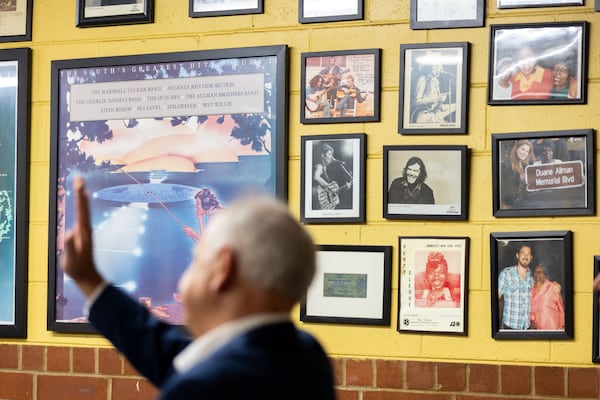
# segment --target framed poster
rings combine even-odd
[[[573,339],[572,238],[572,231],[546,231],[544,232],[506,232],[490,234],[491,279],[492,337],[496,339]]]
[[[162,320],[180,323],[180,307],[173,295],[180,275],[191,261],[192,249],[210,219],[241,194],[250,192],[271,193],[284,200],[286,192],[286,128],[286,46],[259,47],[56,61],[52,62],[51,188],[50,193],[48,324],[49,330],[85,332],[91,329],[81,314],[84,300],[73,283],[58,266],[63,251],[64,233],[73,224],[74,212],[71,187],[74,176],[81,175],[90,194],[96,260],[101,274],[136,298],[143,299]]]
[[[263,0],[231,0],[214,2],[214,0],[189,0],[189,17],[223,16],[250,14],[258,14],[263,13]]]
[[[398,133],[407,134],[413,133],[422,134],[430,134],[434,133],[447,134],[463,134],[467,132],[467,114],[469,75],[468,61],[469,49],[469,43],[456,43],[402,44],[400,48],[400,70],[399,113]]]
[[[383,217],[389,219],[446,219],[467,220],[468,204],[467,185],[468,179],[467,146],[410,145],[408,146],[383,146]]]
[[[593,326],[592,331],[593,335],[592,348],[592,363],[600,363],[600,299],[598,293],[594,292],[592,297],[593,305]],[[600,256],[594,256],[594,264],[593,271],[594,271],[593,280],[600,272]]]
[[[77,0],[77,16],[76,27],[83,27],[104,26],[125,24],[148,23],[153,22],[154,16],[154,0]]]
[[[498,217],[523,216],[590,215],[595,215],[595,201],[594,132],[590,129],[582,130],[548,131],[502,134],[492,134],[493,214]]]
[[[587,21],[557,22],[503,25],[490,25],[490,44],[488,78],[488,104],[498,105],[551,104],[586,104],[587,68]]]
[[[306,299],[300,304],[300,320],[306,322],[373,325],[382,325],[389,326],[390,322],[391,290],[391,268],[392,246],[366,246],[320,245],[317,254],[317,269],[315,277],[307,291]]]
[[[0,88],[0,118],[3,122],[0,126],[0,254],[2,254],[2,263],[0,269],[0,337],[26,337],[27,313],[28,220],[29,212],[28,188],[29,154],[28,142],[30,119],[30,78],[31,50],[26,48],[0,50],[0,74],[2,81]]]
[[[5,1],[0,4],[0,18],[2,22],[0,25],[0,42],[32,41],[32,24],[33,0],[21,0],[19,1]]]
[[[351,50],[305,53],[301,53],[301,73],[302,85],[300,110],[301,124],[320,123],[377,122],[380,118],[379,104],[380,100],[380,59],[381,49],[367,49],[363,50]]]
[[[455,0],[451,2],[447,1],[433,0],[410,0],[410,29],[416,29],[464,28],[484,26],[485,8],[485,4],[484,0]]]
[[[315,0],[299,0],[299,17],[298,19],[300,23],[331,22],[340,21],[359,20],[363,19],[364,0],[330,0],[326,2]]]
[[[497,0],[497,8],[501,9],[504,8],[514,8],[537,7],[567,6],[579,6],[583,5],[583,0]]]
[[[301,210],[300,217],[302,222],[309,223],[334,223],[365,222],[365,206],[366,188],[365,184],[366,140],[366,134],[337,134],[333,135],[317,135],[301,137]]]
[[[469,237],[399,237],[399,290],[398,321],[397,331],[402,332],[420,332],[443,333],[463,335],[467,335],[468,257]]]

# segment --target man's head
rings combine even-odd
[[[542,163],[546,163],[551,162],[554,158],[554,145],[549,141],[544,141],[541,148],[540,160]]]
[[[334,151],[333,147],[326,143],[322,144],[320,153],[321,155],[321,161],[326,165],[328,165],[333,161],[334,157]]]
[[[522,245],[516,254],[516,257],[518,265],[525,268],[528,268],[533,258],[532,253],[531,247],[530,247],[526,245]]]
[[[445,286],[448,273],[448,267],[447,262],[443,253],[439,252],[431,252],[428,256],[425,273],[427,282],[429,283],[432,289],[439,289]]]
[[[424,164],[422,160],[418,157],[411,157],[405,165],[404,169],[403,174],[409,184],[421,183],[424,182],[427,177],[427,172]]]
[[[567,61],[559,61],[553,66],[552,70],[552,74],[553,84],[555,88],[560,89],[566,87],[570,79],[573,75],[572,69],[571,67],[571,63]]]
[[[534,72],[537,61],[536,55],[532,47],[525,46],[520,49],[518,53],[519,67],[522,72],[526,75],[528,75]]]

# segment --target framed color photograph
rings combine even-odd
[[[76,27],[106,26],[125,24],[148,23],[153,22],[154,14],[154,0],[77,0],[77,16]]]
[[[301,212],[300,217],[302,222],[309,223],[338,223],[365,222],[365,200],[366,188],[365,184],[366,134],[336,134],[334,135],[318,135],[301,137]]]
[[[301,53],[301,73],[302,85],[300,110],[301,124],[320,123],[375,122],[380,120],[380,59],[381,49],[366,49],[364,50],[353,50],[305,53]]]
[[[52,62],[51,133],[48,322],[49,330],[83,332],[91,330],[81,313],[84,300],[73,283],[58,266],[63,252],[64,234],[74,222],[72,180],[78,174],[84,178],[90,197],[96,261],[101,273],[109,280],[149,306],[156,315],[169,323],[180,324],[181,308],[174,295],[179,277],[191,260],[193,246],[213,217],[239,196],[253,192],[272,194],[285,200],[287,171],[286,70],[287,46],[260,47],[56,61]]]
[[[375,325],[382,325],[389,326],[390,322],[391,292],[392,246],[370,246],[320,245],[317,254],[317,269],[315,277],[307,291],[306,299],[300,304],[300,320],[306,322]]]
[[[299,0],[299,22],[304,23],[327,22],[357,20],[363,19],[364,0],[329,0],[325,2],[317,0]]]
[[[467,335],[468,258],[469,252],[469,237],[399,237],[399,288],[398,323],[397,330],[401,332],[422,332],[443,333]]]
[[[491,25],[488,79],[488,104],[504,105],[545,104],[586,104],[587,70],[587,21],[576,22],[554,22],[517,25]]]
[[[584,4],[583,0],[497,0],[497,8],[501,9],[504,8],[514,8],[537,7],[567,6],[580,6]]]
[[[383,146],[383,217],[389,219],[443,219],[466,220],[468,208],[467,186],[468,182],[467,146],[408,145],[410,146]]]
[[[495,217],[526,216],[589,215],[595,215],[595,201],[594,132],[590,129],[582,130],[548,131],[502,134],[492,134],[493,212]]]
[[[3,1],[0,5],[0,18],[2,22],[0,25],[0,42],[8,42],[31,41],[32,37],[32,26],[33,0],[17,0],[13,1]]]
[[[189,17],[223,16],[249,14],[258,14],[263,13],[263,0],[223,0],[219,1],[211,0],[189,0]]]
[[[484,26],[485,8],[485,4],[484,0],[455,0],[451,1],[429,0],[410,0],[410,29],[429,29],[458,28],[479,27]]]
[[[0,338],[23,338],[27,336],[27,298],[28,230],[29,205],[28,192],[29,148],[28,143],[30,120],[30,78],[31,50],[26,48],[0,50],[0,74],[2,81],[0,88],[0,98],[2,106],[0,110],[0,119],[2,123],[0,127],[0,254],[2,254],[2,262],[0,266]]]
[[[435,133],[446,134],[463,134],[467,132],[467,114],[469,75],[468,61],[469,43],[456,43],[404,44],[400,46],[400,68],[399,117],[398,132],[405,134],[431,134]]]
[[[572,270],[572,231],[545,231],[543,232],[507,232],[490,234],[491,282],[492,324],[492,337],[496,339],[573,339],[573,293]]]
[[[598,293],[594,292],[592,297],[593,309],[593,326],[592,331],[593,335],[592,348],[592,363],[600,363],[600,299]],[[593,271],[594,269],[593,280],[600,272],[600,256],[594,256],[594,264]]]

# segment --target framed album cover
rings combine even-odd
[[[410,29],[416,29],[467,28],[484,26],[485,10],[485,0],[457,0],[449,1],[427,0],[410,0]]]
[[[154,0],[77,0],[77,16],[76,27],[83,27],[106,26],[114,25],[143,23],[148,23],[153,22],[154,14]]]

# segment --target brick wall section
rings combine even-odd
[[[332,358],[338,400],[389,400],[412,399],[417,400],[548,399],[599,399],[600,369],[596,367],[563,367],[475,364],[397,360],[341,358]],[[16,344],[0,344],[0,400],[45,400],[68,399],[99,400],[153,400],[159,393],[154,386],[139,376],[133,367],[113,349],[107,349],[49,346],[35,346]]]

